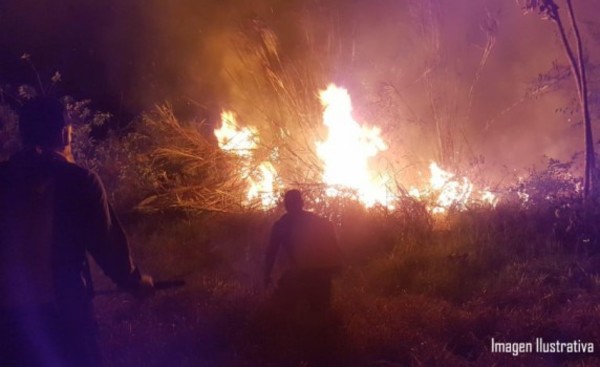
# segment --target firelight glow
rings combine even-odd
[[[235,115],[230,111],[224,111],[221,115],[222,128],[214,130],[214,133],[217,138],[219,146],[222,150],[231,152],[239,156],[252,157],[252,152],[256,147],[255,137],[257,134],[253,128],[247,127],[242,128],[238,127]]]
[[[437,206],[433,208],[433,213],[443,213],[449,208],[453,206],[460,210],[465,208],[470,198],[473,191],[473,184],[465,177],[458,180],[453,179],[455,175],[449,172],[442,170],[435,162],[431,162],[430,167],[431,178],[430,183],[431,187],[439,193],[437,199],[436,204]]]
[[[347,90],[330,84],[327,89],[320,92],[321,102],[324,108],[323,121],[328,130],[328,135],[326,141],[317,143],[317,154],[324,164],[323,182],[333,187],[326,193],[331,196],[337,195],[336,186],[356,190],[359,199],[367,208],[378,204],[391,207],[392,196],[385,185],[387,176],[371,170],[369,166],[369,160],[388,148],[386,144],[380,135],[381,131],[376,127],[369,128],[359,124],[353,119],[351,99]]]
[[[254,162],[253,159],[254,152],[257,147],[259,140],[257,131],[252,127],[239,127],[234,113],[229,111],[224,111],[221,115],[221,119],[222,125],[220,129],[215,129],[214,133],[217,138],[220,149],[231,153],[241,158],[241,167],[240,171],[242,178],[248,181],[247,200],[244,204],[249,204],[254,201],[258,200],[263,208],[269,208],[275,206],[277,201],[274,192],[277,173],[273,165],[269,162],[260,162],[257,169],[253,169]]]
[[[429,185],[422,190],[413,187],[408,192],[409,196],[419,200],[430,196],[433,200],[433,205],[429,206],[429,211],[435,214],[442,214],[447,213],[449,209],[460,210],[465,210],[469,204],[475,203],[495,207],[498,202],[497,196],[487,189],[479,191],[474,189],[474,184],[466,177],[457,178],[455,174],[442,169],[436,162],[431,162],[429,166],[430,174]]]
[[[326,141],[316,142],[318,158],[323,162],[322,183],[327,184],[326,195],[333,197],[347,194],[346,188],[356,192],[356,199],[368,208],[378,205],[394,210],[399,193],[391,189],[393,181],[388,171],[374,169],[370,164],[380,153],[388,149],[379,128],[362,126],[353,118],[351,98],[347,90],[331,84],[324,90],[320,91],[320,99],[323,106],[323,124],[328,128]],[[282,186],[277,169],[272,161],[257,161],[254,154],[259,146],[260,138],[258,130],[250,126],[240,127],[233,112],[225,111],[221,115],[222,127],[213,131],[218,141],[220,149],[238,157],[240,161],[240,178],[248,183],[244,205],[258,204],[264,209],[273,208],[277,203],[278,191]],[[493,206],[499,201],[490,190],[476,190],[472,182],[466,177],[458,177],[454,174],[441,168],[436,162],[431,162],[429,166],[430,178],[427,184],[419,188],[412,187],[407,194],[418,200],[426,200],[431,203],[428,208],[431,213],[443,214],[451,210],[465,210],[469,204],[475,203]]]

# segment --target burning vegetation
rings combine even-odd
[[[323,107],[323,123],[327,131],[325,141],[315,142],[316,152],[321,164],[313,169],[317,170],[322,167],[320,182],[301,182],[296,184],[304,185],[309,184],[323,187],[327,197],[346,196],[350,193],[353,198],[368,208],[378,205],[391,210],[397,205],[399,196],[409,195],[417,199],[430,199],[434,203],[428,207],[433,214],[443,213],[450,209],[463,210],[474,204],[495,206],[499,199],[489,190],[476,190],[472,182],[466,177],[455,178],[455,174],[443,170],[434,161],[429,165],[430,177],[428,185],[420,188],[412,187],[408,192],[403,188],[400,177],[394,175],[395,167],[377,168],[376,162],[377,154],[389,148],[378,127],[367,127],[360,124],[353,118],[351,98],[347,90],[331,84],[326,89],[319,92],[321,103]],[[256,203],[263,209],[270,209],[276,205],[284,187],[282,182],[291,182],[277,173],[278,158],[276,149],[269,155],[266,161],[257,162],[254,154],[260,144],[260,132],[253,126],[239,127],[233,112],[227,110],[221,114],[221,127],[214,132],[221,150],[240,158],[239,176],[248,183],[246,198],[242,205],[251,206]]]
[[[135,90],[135,118],[119,121],[92,109],[92,101],[64,98],[74,124],[74,160],[100,174],[117,211],[122,214],[140,264],[164,278],[186,278],[187,288],[156,296],[140,308],[121,297],[97,299],[102,342],[110,366],[226,366],[306,366],[306,336],[297,333],[309,320],[299,318],[282,330],[280,321],[289,319],[258,286],[270,227],[283,210],[281,200],[284,191],[295,187],[303,192],[307,208],[333,221],[347,264],[333,283],[335,319],[324,337],[333,366],[487,366],[492,365],[573,366],[600,365],[598,354],[522,354],[517,357],[492,353],[489,341],[571,340],[600,343],[598,307],[600,284],[600,206],[593,182],[594,143],[578,141],[581,129],[573,115],[582,106],[585,128],[599,115],[597,49],[584,56],[571,46],[568,68],[547,29],[521,14],[519,7],[492,0],[487,8],[472,1],[443,2],[434,0],[353,2],[337,1],[258,1],[256,5],[189,0],[189,7],[156,1],[143,10],[161,8],[170,19],[147,15],[170,60],[161,65],[149,50],[144,70],[161,69],[146,91],[131,81],[124,90]],[[19,147],[17,108],[20,101],[54,91],[71,70],[60,70],[58,80],[34,69],[35,51],[24,59],[39,85],[2,85],[0,92],[0,159],[6,159]],[[557,1],[518,1],[525,11],[537,13],[554,22],[578,21],[568,0],[556,10]],[[540,44],[535,57],[530,55],[531,43],[531,38]],[[158,94],[156,84],[165,88],[165,96]],[[204,11],[219,15],[205,20]],[[581,75],[587,64],[588,84]]]

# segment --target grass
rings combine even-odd
[[[325,342],[329,349],[329,365],[360,366],[591,366],[599,364],[598,354],[524,354],[517,356],[490,353],[490,340],[515,341],[533,341],[537,336],[549,340],[598,342],[600,338],[600,296],[599,255],[577,252],[556,239],[552,232],[553,224],[544,211],[526,211],[514,208],[499,208],[495,210],[475,210],[454,214],[442,225],[436,224],[428,231],[411,231],[397,218],[387,222],[367,211],[342,218],[342,229],[355,228],[353,233],[340,232],[342,246],[347,244],[348,266],[334,281],[334,318]],[[97,297],[96,303],[103,347],[109,366],[296,366],[311,365],[303,340],[293,328],[282,327],[277,318],[290,318],[284,311],[273,309],[269,293],[260,285],[264,245],[276,213],[183,216],[163,215],[145,216],[126,221],[138,263],[158,279],[185,277],[187,284],[184,289],[165,291],[141,303],[124,295]],[[98,279],[98,288],[111,286],[103,279]]]

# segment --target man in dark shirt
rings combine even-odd
[[[273,299],[272,317],[281,333],[274,342],[280,343],[283,350],[290,348],[300,351],[300,361],[288,361],[290,365],[309,362],[310,365],[325,366],[335,365],[332,361],[335,340],[338,340],[339,325],[331,308],[332,278],[342,265],[342,257],[337,241],[333,225],[330,221],[315,214],[304,210],[301,192],[297,190],[289,190],[284,197],[284,204],[287,212],[274,224],[267,250],[264,280],[267,287],[271,282],[271,274],[277,257],[283,268],[283,273],[277,284]]]
[[[120,287],[137,294],[150,294],[153,287],[152,278],[139,272],[131,260],[127,239],[117,218],[109,203],[102,183],[96,174],[73,163],[70,155],[71,127],[65,120],[63,106],[59,101],[45,98],[32,101],[25,105],[20,117],[20,132],[24,150],[11,157],[9,161],[0,163],[0,329],[1,333],[0,366],[95,366],[100,364],[91,300],[93,293],[86,252],[90,254],[106,274]]]
[[[333,224],[326,219],[303,209],[304,204],[301,192],[297,190],[288,190],[284,197],[284,203],[287,213],[280,218],[274,225],[271,234],[266,256],[265,279],[265,286],[271,282],[271,273],[278,253],[285,269],[281,278],[278,283],[277,292],[282,300],[292,308],[303,307],[312,313],[326,312],[330,309],[332,275],[342,266],[342,257],[337,241]]]

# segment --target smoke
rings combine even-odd
[[[0,63],[0,79],[11,80],[31,73],[16,62],[21,53],[29,52],[45,76],[57,69],[63,74],[64,92],[94,99],[103,108],[128,117],[168,100],[183,118],[206,119],[215,124],[222,109],[234,109],[246,124],[265,127],[269,118],[281,120],[282,129],[292,126],[296,117],[302,127],[319,123],[318,90],[332,81],[350,90],[358,122],[380,126],[390,148],[381,164],[392,162],[399,169],[412,166],[414,173],[424,169],[431,159],[466,169],[476,161],[493,178],[503,175],[502,165],[512,170],[527,167],[544,155],[564,159],[581,149],[581,127],[572,127],[578,116],[565,116],[554,111],[568,104],[575,90],[567,82],[563,91],[526,98],[526,90],[537,75],[550,69],[554,61],[566,63],[552,24],[533,15],[524,16],[513,2],[502,0],[471,1],[399,0],[217,0],[45,1],[24,0],[5,2],[0,18],[0,40],[7,50]],[[592,24],[593,2],[576,4],[582,24]],[[597,57],[598,40],[586,42],[591,62]],[[269,81],[292,87],[284,91],[265,84]],[[296,116],[289,114],[293,99]],[[306,145],[296,149],[315,149]]]

